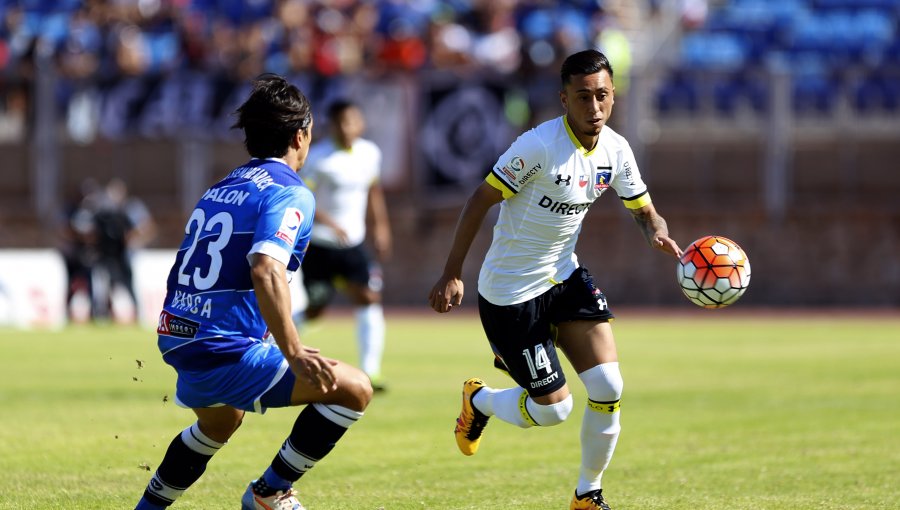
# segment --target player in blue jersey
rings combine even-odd
[[[299,89],[276,75],[261,75],[248,98],[238,109],[235,127],[243,130],[251,160],[208,189],[200,198],[185,227],[185,236],[168,279],[167,294],[158,325],[158,344],[164,360],[177,371],[175,402],[194,411],[198,420],[174,438],[135,510],[167,508],[202,475],[210,458],[232,437],[247,411],[263,413],[267,408],[306,405],[268,469],[249,485],[241,501],[243,510],[301,510],[293,484],[329,452],[349,427],[361,417],[373,394],[367,375],[348,364],[324,356],[301,342],[292,321],[288,273],[298,270],[309,240],[315,208],[314,196],[297,175],[308,154],[313,122],[309,102]]]

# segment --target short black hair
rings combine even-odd
[[[594,49],[590,49],[575,53],[566,58],[561,67],[561,80],[564,88],[570,81],[570,78],[574,75],[586,75],[598,73],[602,70],[606,70],[611,78],[613,78],[613,69],[607,57],[599,51]]]
[[[327,112],[327,117],[329,121],[333,122],[345,111],[352,108],[358,108],[357,104],[351,100],[345,98],[341,98],[332,102],[329,106]]]
[[[287,153],[291,139],[299,129],[308,130],[312,121],[311,107],[309,101],[301,91],[282,77],[274,74],[266,73],[254,80],[253,87],[249,97],[234,113],[239,117],[232,127],[242,129],[245,134],[244,144],[250,156],[258,158],[281,157]]]

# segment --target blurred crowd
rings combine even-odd
[[[0,67],[7,76],[27,75],[35,52],[53,55],[62,74],[71,80],[162,73],[183,69],[225,74],[238,79],[252,78],[265,70],[287,75],[309,71],[321,76],[427,69],[465,70],[487,68],[505,74],[537,68],[553,68],[564,55],[596,44],[605,27],[635,22],[637,3],[644,9],[657,3],[613,0],[305,0],[0,0]]]

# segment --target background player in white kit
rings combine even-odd
[[[478,283],[480,317],[498,365],[509,373],[519,386],[506,389],[489,388],[478,378],[467,379],[463,387],[463,405],[455,431],[458,447],[467,456],[475,453],[490,415],[521,427],[557,425],[566,419],[574,405],[555,349],[561,347],[587,389],[589,399],[585,408],[581,434],[582,457],[579,481],[569,508],[573,510],[609,510],[602,494],[601,477],[613,454],[619,431],[619,403],[623,386],[606,299],[573,251],[585,215],[593,201],[610,188],[621,198],[651,246],[676,257],[682,253],[676,242],[669,237],[666,222],[655,210],[626,140],[606,126],[614,101],[613,71],[605,55],[593,49],[570,55],[562,65],[560,99],[566,113],[522,134],[499,160],[487,178],[474,192],[462,211],[443,274],[429,293],[431,308],[443,314],[461,303],[464,292],[461,276],[464,259],[488,210],[497,203],[502,203],[491,245],[482,266]]]
[[[303,279],[308,298],[308,306],[299,322],[319,318],[331,300],[337,287],[343,290],[355,308],[360,367],[371,379],[375,390],[384,390],[381,369],[385,338],[385,323],[381,301],[382,279],[380,265],[389,258],[391,250],[391,233],[385,200],[380,183],[382,154],[376,144],[362,137],[366,127],[364,116],[356,105],[346,100],[337,100],[328,108],[329,138],[312,145],[302,178],[316,195],[317,207],[309,248],[303,266]],[[372,220],[371,238],[378,264],[373,261],[365,249],[367,216]]]
[[[373,392],[365,374],[350,365],[322,356],[318,350],[302,344],[291,319],[291,302],[286,271],[298,270],[308,243],[315,206],[314,196],[297,175],[308,154],[313,118],[308,100],[296,87],[276,75],[266,75],[257,80],[249,97],[239,109],[235,126],[244,130],[246,147],[252,159],[204,192],[185,226],[185,236],[167,281],[167,293],[158,326],[158,345],[163,359],[178,372],[175,402],[194,411],[198,420],[174,437],[136,509],[153,510],[168,507],[202,475],[210,459],[224,445],[240,425],[246,411],[264,413],[266,408],[306,405],[267,470],[247,487],[241,502],[242,510],[303,510],[291,485],[328,453],[351,425],[360,418]],[[232,506],[217,500],[201,505],[210,509]],[[272,334],[275,343],[263,339]]]

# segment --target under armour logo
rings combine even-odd
[[[571,176],[567,176],[564,180],[563,175],[564,174],[557,174],[557,178],[556,179],[555,184],[559,185],[564,182],[566,186],[570,186]]]

